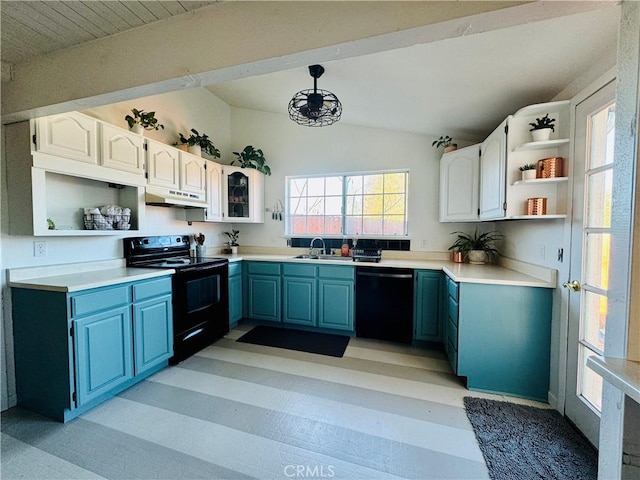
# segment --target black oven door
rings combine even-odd
[[[173,363],[180,361],[215,341],[228,333],[229,327],[228,304],[228,264],[207,266],[203,265],[193,268],[178,269],[173,278],[174,349]]]

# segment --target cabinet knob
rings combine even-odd
[[[563,287],[575,292],[576,292],[580,291],[581,287],[581,283],[577,280],[575,280],[571,282],[567,282],[563,283]]]

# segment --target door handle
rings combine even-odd
[[[567,282],[563,283],[563,287],[564,287],[572,291],[576,292],[580,291],[581,287],[581,285],[579,281],[575,280],[571,282]]]

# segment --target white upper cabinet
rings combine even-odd
[[[201,157],[181,151],[180,152],[180,190],[199,195],[201,195],[204,199],[206,187],[206,179],[205,160]]]
[[[128,131],[105,123],[100,123],[101,139],[101,164],[106,167],[112,168],[133,173],[144,174],[144,138],[140,135]]]
[[[35,122],[36,126],[35,151],[72,159],[96,165],[98,164],[97,120],[76,112],[68,113],[39,118]]]
[[[205,159],[206,179],[206,197],[207,205],[205,209],[194,208],[196,209],[186,209],[186,221],[193,221],[218,222],[222,221],[222,165]]]
[[[439,218],[440,222],[478,221],[479,188],[480,144],[471,146],[443,154],[440,164],[440,205]]]
[[[480,199],[479,204],[481,220],[491,220],[504,218],[506,214],[506,181],[505,177],[507,157],[507,134],[510,116],[489,135],[481,145],[480,164]]]
[[[180,151],[175,148],[169,146],[152,140],[147,140],[147,178],[148,184],[163,187],[179,189],[180,179],[180,164],[179,155]]]
[[[264,223],[264,174],[254,169],[229,166],[223,166],[222,181],[223,221],[237,223]]]

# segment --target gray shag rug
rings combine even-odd
[[[472,425],[488,468],[490,477],[495,480],[562,479],[573,480],[597,478],[597,452],[585,438],[564,418],[556,410],[539,408],[492,400],[464,397],[464,403],[467,415]]]

